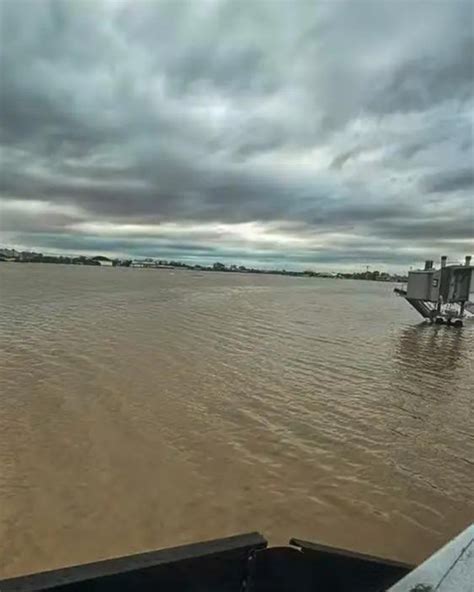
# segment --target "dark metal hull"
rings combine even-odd
[[[382,592],[409,572],[413,566],[293,539],[284,547],[268,547],[266,539],[258,533],[250,533],[233,537],[123,557],[0,581],[0,592],[32,592],[52,590],[56,592],[119,592],[135,590],[140,591],[228,592],[327,592]]]

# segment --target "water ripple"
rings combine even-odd
[[[416,562],[473,519],[474,512],[472,459],[474,455],[472,376],[474,326],[456,330],[422,325],[403,301],[392,296],[390,284],[221,274],[2,264],[0,272],[0,577],[260,528],[276,544],[295,536]]]

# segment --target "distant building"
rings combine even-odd
[[[12,260],[18,257],[19,257],[20,253],[14,249],[4,248],[0,248],[0,254],[4,257],[9,260]]]
[[[159,262],[149,259],[145,259],[141,260],[136,260],[132,261],[129,265],[131,267],[138,268],[161,269],[175,269],[175,266],[171,264],[167,264],[164,262]]]
[[[113,266],[113,261],[110,259],[106,257],[102,256],[97,256],[95,257],[94,257],[90,260],[97,262],[99,265],[104,266]]]

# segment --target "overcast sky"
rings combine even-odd
[[[360,269],[366,266],[397,270],[445,254],[458,259],[473,251],[474,218],[473,167],[474,2],[453,0],[302,1],[254,0],[201,0],[183,1],[1,0],[1,157],[0,244],[51,252],[145,256],[297,268]]]

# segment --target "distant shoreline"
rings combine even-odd
[[[19,253],[18,256],[6,256],[0,253],[0,263],[35,263],[101,267],[115,267],[156,270],[183,270],[201,272],[240,273],[244,274],[277,275],[293,277],[308,277],[328,279],[348,279],[396,283],[408,281],[405,276],[393,275],[375,270],[371,271],[352,273],[332,273],[307,270],[303,271],[271,269],[270,270],[233,265],[227,266],[216,261],[212,266],[195,265],[179,262],[147,259],[139,260],[132,260],[110,259],[104,256],[88,257],[81,256],[77,257],[57,256],[52,256],[35,253]]]

